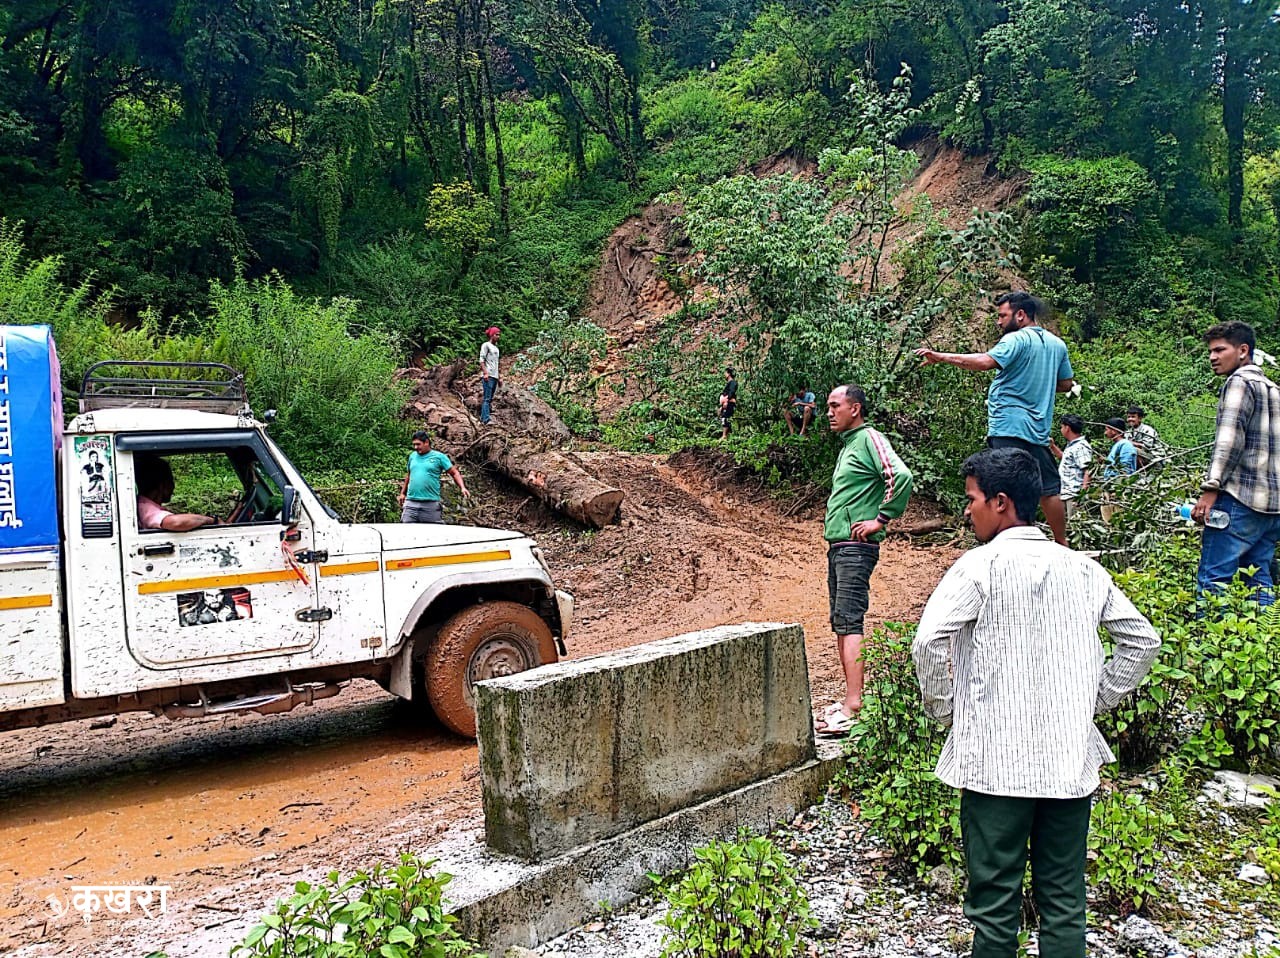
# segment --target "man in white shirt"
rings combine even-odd
[[[1058,469],[1061,486],[1061,497],[1069,520],[1077,510],[1077,498],[1084,489],[1088,488],[1091,476],[1089,471],[1092,465],[1093,451],[1089,441],[1083,436],[1084,422],[1080,416],[1072,414],[1062,416],[1060,430],[1065,442],[1062,448],[1051,442],[1050,450],[1060,460]]]
[[[964,911],[976,928],[971,958],[1013,958],[1017,954],[1023,880],[1029,853],[1034,894],[1041,917],[1039,954],[1056,958],[1085,958],[1085,863],[1092,794],[1099,784],[1099,767],[1115,759],[1093,720],[1095,715],[1113,708],[1144,678],[1159,650],[1159,636],[1097,563],[1047,539],[1033,524],[1042,489],[1034,458],[1021,449],[985,449],[963,464],[968,502],[965,512],[981,545],[960,558],[947,573],[926,605],[912,649],[926,713],[952,728],[935,770],[943,782],[961,790],[961,827],[969,879]],[[1107,660],[1096,630],[1104,626],[1114,639],[1114,654]]]
[[[500,352],[497,344],[500,336],[500,329],[494,325],[486,330],[487,340],[480,348],[480,363],[482,379],[482,388],[481,423],[486,425],[490,420],[492,399],[500,380]]]

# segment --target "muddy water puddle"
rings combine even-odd
[[[72,885],[170,885],[189,893],[243,872],[255,860],[289,859],[313,844],[316,852],[348,835],[378,830],[412,804],[428,803],[453,816],[475,801],[475,746],[415,717],[408,707],[370,686],[354,688],[332,700],[279,716],[243,716],[172,723],[146,715],[121,716],[113,726],[94,728],[87,722],[0,734],[0,947],[39,939],[49,894],[69,900]]]

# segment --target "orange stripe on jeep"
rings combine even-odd
[[[387,560],[386,569],[392,571],[457,564],[509,560],[512,554],[508,549],[480,552],[426,556],[421,557]]]
[[[252,573],[145,582],[138,585],[138,594],[145,595],[192,591],[200,591],[238,586],[289,581],[299,581],[295,572],[291,570],[277,570]]]
[[[366,573],[379,572],[381,568],[378,560],[342,564],[326,565],[320,566],[320,576],[325,577]]]
[[[41,595],[36,595],[5,597],[0,597],[0,610],[11,610],[52,607],[53,603],[53,597],[50,593]]]

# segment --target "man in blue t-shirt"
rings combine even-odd
[[[1107,456],[1103,476],[1108,479],[1131,475],[1138,471],[1139,463],[1137,448],[1125,435],[1126,422],[1118,416],[1107,420],[1104,430],[1105,435],[1113,444]]]
[[[971,371],[998,370],[989,388],[987,402],[988,419],[987,442],[989,448],[1023,448],[1036,460],[1041,476],[1043,496],[1039,502],[1056,541],[1066,546],[1066,514],[1060,495],[1060,478],[1050,447],[1056,393],[1076,390],[1067,350],[1063,341],[1037,323],[1044,310],[1043,304],[1025,292],[1008,292],[997,299],[997,322],[1002,334],[1000,340],[986,353],[952,354],[921,347],[915,351],[925,364],[944,362]]]
[[[816,397],[812,390],[802,389],[794,392],[784,407],[783,412],[791,434],[795,435],[798,428],[800,436],[805,436],[809,425],[815,415]]]
[[[459,470],[444,453],[431,449],[431,436],[425,431],[414,432],[412,443],[414,452],[409,455],[407,471],[398,499],[402,507],[401,521],[408,523],[443,523],[443,515],[441,499],[441,477],[446,474],[457,485],[463,497],[470,498]]]

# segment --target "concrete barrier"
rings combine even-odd
[[[803,630],[795,625],[747,623],[696,632],[581,660],[573,660],[477,685],[476,693],[486,841],[496,851],[539,862],[811,761],[815,755]]]

